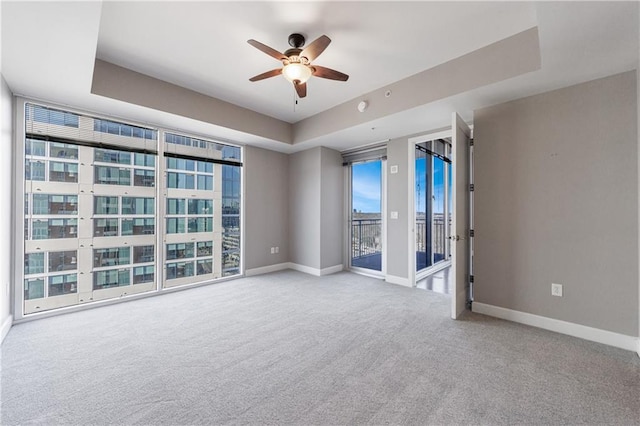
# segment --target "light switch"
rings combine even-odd
[[[390,214],[390,218],[393,219],[398,219],[398,212],[396,211],[391,211]]]
[[[394,165],[390,166],[390,172],[391,174],[395,174],[398,173],[398,167],[397,165]]]

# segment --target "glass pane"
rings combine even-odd
[[[68,294],[77,292],[77,274],[68,274],[70,275],[65,275],[49,276],[49,282],[48,295],[52,296]]]
[[[45,270],[44,265],[44,253],[31,253],[29,254],[25,254],[25,269],[24,271],[25,275],[44,273]]]
[[[53,142],[49,142],[50,154],[49,156],[53,158],[57,158],[78,159],[78,147],[75,145]]]
[[[166,256],[167,260],[190,258],[194,258],[194,243],[180,243],[176,244],[167,244],[167,252]]]
[[[95,176],[94,183],[98,184],[119,185],[131,185],[131,174],[130,169],[124,169],[116,167],[102,166],[94,166],[95,173],[94,171]]]
[[[49,164],[50,169],[49,174],[49,181],[61,182],[78,183],[78,163],[58,162],[51,161]]]
[[[193,276],[194,276],[194,267],[193,262],[178,262],[176,263],[171,263],[167,264],[167,280]]]
[[[213,261],[210,259],[207,259],[203,260],[198,260],[197,263],[197,275],[210,274],[213,272]]]
[[[195,189],[194,182],[194,174],[190,174],[171,172],[167,172],[168,180],[168,188],[185,189]]]
[[[147,154],[135,153],[134,156],[134,164],[137,166],[155,167],[155,160],[156,156],[152,154]]]
[[[198,161],[197,164],[197,172],[213,173],[213,163],[204,161]]]
[[[27,139],[25,142],[25,154],[29,156],[35,156],[46,157],[46,142],[44,141],[35,140],[31,139]]]
[[[155,219],[151,218],[138,218],[134,219],[122,219],[122,228],[121,235],[125,236],[128,235],[153,235],[155,232]]]
[[[436,263],[445,259],[445,222],[444,218],[445,210],[445,163],[441,158],[434,157],[433,162],[433,205],[432,209],[433,213],[432,224],[433,246],[433,262]]]
[[[197,184],[197,189],[200,190],[213,190],[213,176],[199,175],[197,177],[198,186]]]
[[[228,233],[224,233],[222,240],[222,250],[226,251],[231,250],[240,250],[240,234]]]
[[[209,215],[213,214],[213,200],[205,199],[188,199],[188,215]]]
[[[199,218],[188,218],[188,233],[205,232],[213,232],[213,218],[197,217]]]
[[[213,253],[213,241],[207,241],[203,242],[198,242],[197,245],[197,256],[200,257],[211,256]]]
[[[118,197],[104,196],[94,196],[94,214],[99,215],[118,215]]]
[[[97,147],[94,151],[94,160],[97,162],[113,163],[124,164],[131,164],[131,153],[124,151],[104,149],[97,149]]]
[[[133,263],[144,263],[153,262],[155,259],[155,246],[151,245],[145,246],[134,246],[134,258]]]
[[[181,215],[185,214],[185,206],[186,204],[184,199],[175,199],[169,198],[171,199],[167,199],[167,214],[172,215]]]
[[[42,298],[44,297],[44,278],[35,278],[31,279],[24,279],[24,296],[25,300],[29,300],[33,299]]]
[[[186,232],[185,223],[185,219],[183,218],[168,218],[166,219],[167,225],[167,234],[181,233],[185,233]]]
[[[415,213],[416,221],[415,225],[416,251],[416,272],[432,265],[432,257],[431,240],[432,236],[431,221],[431,214],[432,204],[428,202],[431,198],[431,155],[425,152],[426,146],[422,143],[420,147],[416,146],[415,151]],[[429,149],[431,145],[429,141]]]
[[[94,236],[99,237],[109,237],[118,235],[118,219],[114,218],[99,218],[94,220]]]
[[[149,282],[154,282],[154,266],[143,266],[141,267],[133,267],[133,284],[139,284]]]
[[[151,198],[122,197],[122,215],[153,215],[155,212],[155,199]]]
[[[130,272],[128,268],[123,270],[112,270],[100,271],[94,272],[94,278],[93,289],[96,290],[107,288],[114,287],[126,286],[130,284]]]
[[[351,222],[351,266],[378,271],[382,270],[382,220],[381,211],[382,189],[382,160],[351,164],[352,178],[351,185],[352,189],[351,198],[353,208]]]
[[[48,268],[49,272],[54,272],[72,270],[77,270],[77,250],[71,251],[49,252],[49,263]]]
[[[45,162],[41,161],[35,161],[25,160],[25,179],[28,180],[41,181],[45,181],[46,173],[46,167]]]
[[[134,169],[134,186],[153,187],[155,186],[155,171],[153,170],[138,169]]]
[[[125,265],[130,263],[130,247],[121,247],[118,248],[94,249],[94,267],[105,267],[110,266]]]

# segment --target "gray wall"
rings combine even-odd
[[[409,147],[408,136],[389,141],[387,148],[387,206],[386,210],[387,228],[387,275],[409,279],[409,258],[408,245],[409,217],[411,213],[408,209],[409,192],[410,188],[408,184],[408,163]],[[398,173],[391,174],[389,170],[392,165],[398,165]],[[390,219],[390,211],[398,211],[398,219]]]
[[[244,152],[245,194],[245,269],[248,270],[289,261],[289,239],[288,235],[289,209],[288,187],[289,183],[289,160],[288,155],[255,147],[247,146]],[[279,254],[271,254],[270,247],[279,247]]]
[[[12,94],[4,79],[0,74],[0,153],[0,208],[0,322],[0,326],[10,319],[11,311],[10,291],[11,275],[11,263],[13,259],[11,242],[12,228],[12,209],[14,205],[12,198],[12,184],[13,176],[12,169],[13,147],[13,105]]]
[[[321,239],[321,256],[320,269],[343,264],[343,256],[344,206],[344,169],[342,165],[342,155],[338,152],[329,148],[321,147],[321,191],[320,195],[321,217],[320,235]]]
[[[289,244],[290,262],[319,270],[343,264],[342,252],[343,238],[343,177],[342,158],[339,152],[323,147],[318,147],[289,155]]]
[[[474,289],[475,301],[633,336],[638,336],[638,149],[635,71],[602,79],[480,110],[475,112],[475,230]],[[564,297],[551,297],[551,282],[564,284]]]
[[[320,195],[321,187],[321,147],[311,149],[289,155],[289,239],[290,261],[297,264],[317,269],[321,269],[320,235],[321,199]]]

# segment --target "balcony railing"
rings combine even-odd
[[[444,254],[446,249],[446,242],[445,223],[444,216],[436,214],[433,218],[433,225],[432,229],[434,234],[433,237],[433,253],[440,253]],[[423,252],[427,251],[428,239],[430,236],[428,235],[426,226],[427,224],[425,218],[418,218],[416,221],[416,252]]]
[[[366,219],[352,219],[351,226],[351,253],[352,265],[369,269],[380,270],[382,247],[382,218],[368,218]],[[446,222],[444,216],[436,214],[433,218],[432,229],[434,236],[433,241],[427,230],[427,222],[425,218],[418,218],[415,225],[416,239],[416,254],[418,270],[444,259],[446,255]],[[430,259],[433,252],[433,260]],[[432,246],[430,251],[428,246]]]
[[[352,219],[352,232],[351,257],[353,259],[368,255],[381,253],[382,247],[382,241],[381,237],[382,229],[382,220],[378,218],[379,219]]]

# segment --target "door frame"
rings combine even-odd
[[[344,201],[345,211],[344,230],[344,265],[346,270],[363,275],[380,279],[384,279],[386,275],[387,253],[387,222],[386,218],[387,196],[387,176],[386,172],[387,162],[386,158],[379,158],[381,159],[357,161],[354,164],[375,161],[381,161],[381,167],[381,235],[382,240],[381,251],[381,271],[378,271],[352,266],[351,261],[351,244],[352,238],[351,233],[352,229],[351,224],[353,208],[352,207],[352,164],[345,165],[344,180]]]
[[[451,260],[444,261],[420,271],[416,271],[416,257],[415,253],[416,241],[415,222],[416,224],[415,197],[415,162],[416,158],[415,153],[415,145],[419,143],[425,142],[436,139],[453,138],[453,129],[426,133],[408,139],[408,175],[409,183],[408,206],[409,216],[408,239],[409,249],[408,254],[409,282],[412,287],[416,287],[418,281],[433,273],[450,266]],[[447,229],[445,236],[449,237]]]

